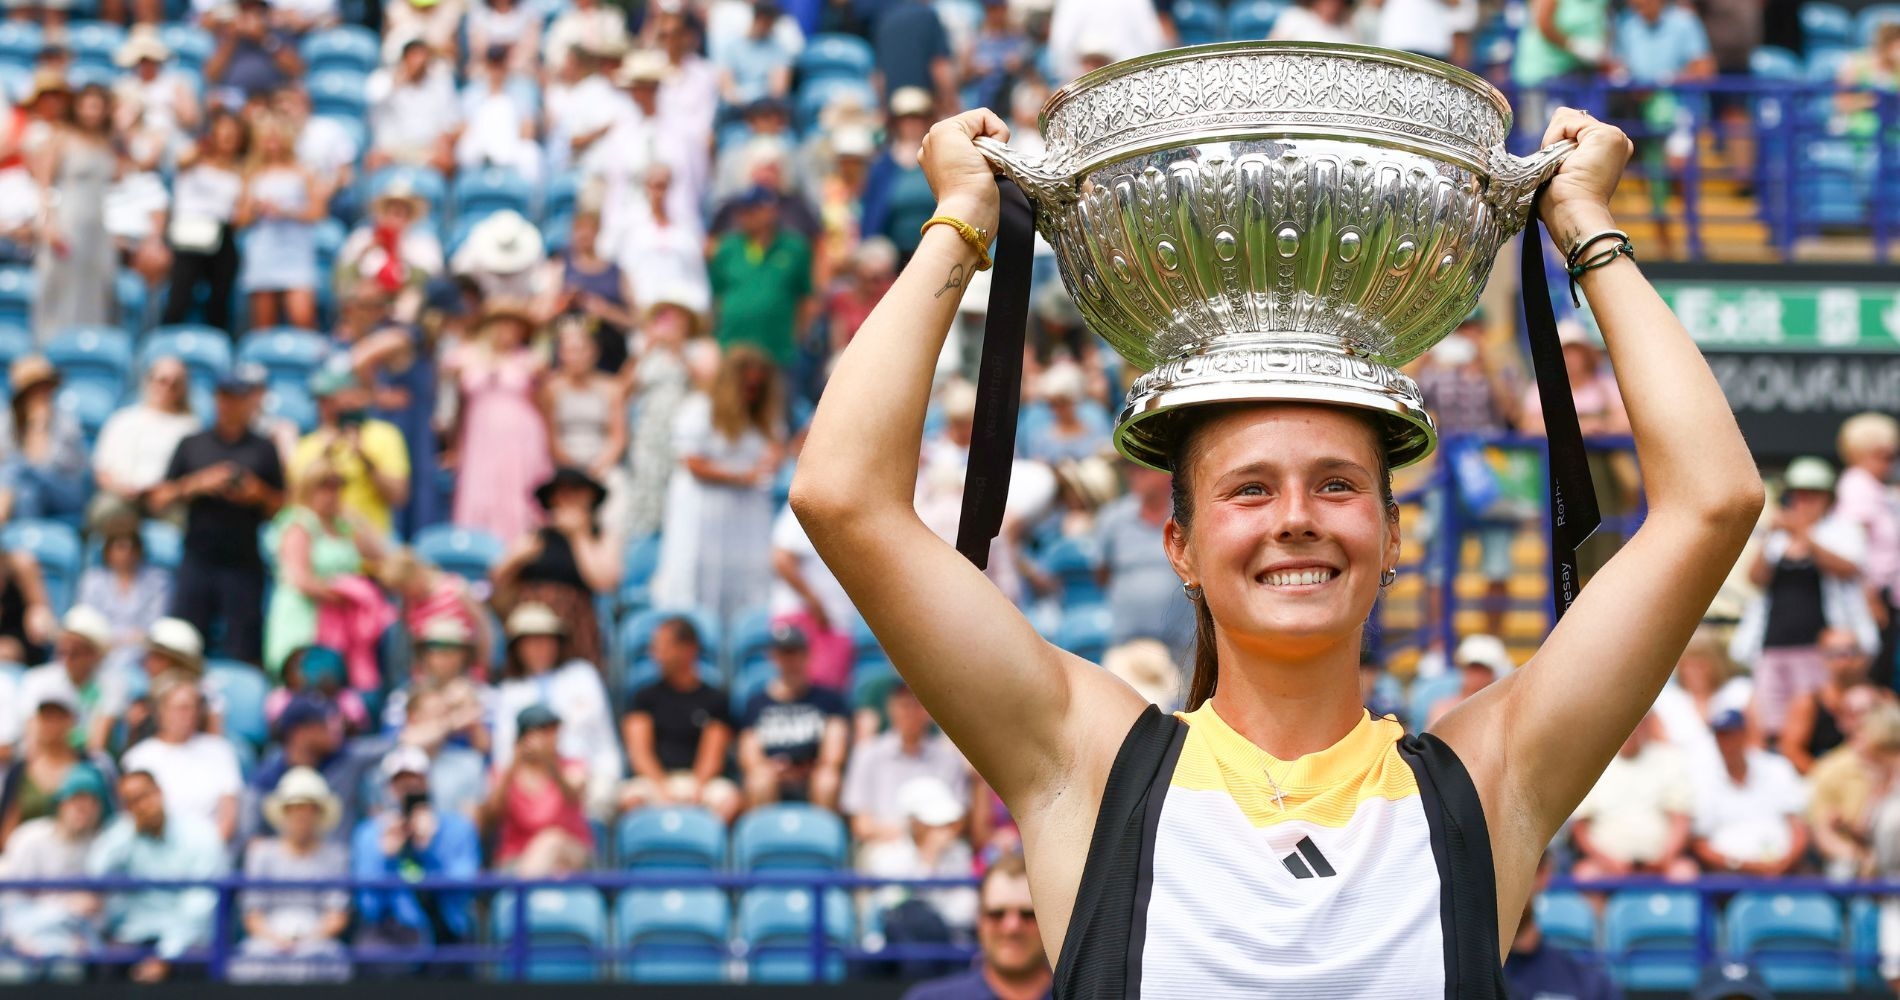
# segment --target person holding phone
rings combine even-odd
[[[358,879],[420,881],[424,879],[466,879],[481,872],[480,836],[472,820],[452,810],[435,808],[430,795],[431,758],[427,750],[402,743],[384,757],[380,767],[387,786],[386,805],[356,826],[352,839],[352,876]],[[409,950],[425,944],[448,945],[472,939],[475,929],[472,895],[467,893],[420,890],[365,890],[357,893],[356,953],[371,957],[379,950]],[[360,963],[357,975],[395,978],[411,975],[417,970],[371,960]]]
[[[319,461],[327,462],[342,477],[341,506],[345,513],[360,518],[384,537],[392,534],[396,511],[407,504],[411,489],[411,462],[407,442],[394,423],[370,417],[371,391],[349,368],[326,368],[311,378],[310,387],[317,406],[318,426],[298,442],[290,462],[291,480],[301,480],[309,468]]]

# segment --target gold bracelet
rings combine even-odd
[[[919,229],[920,236],[932,226],[940,224],[951,227],[976,253],[979,259],[974,268],[978,271],[985,271],[991,268],[992,260],[988,251],[989,235],[987,231],[950,216],[940,215],[929,219]]]

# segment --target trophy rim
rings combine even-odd
[[[1204,61],[1207,57],[1235,54],[1278,54],[1346,58],[1369,62],[1381,62],[1431,74],[1480,94],[1500,111],[1504,132],[1508,135],[1514,123],[1513,109],[1501,91],[1487,80],[1470,71],[1436,59],[1401,50],[1354,43],[1243,40],[1178,47],[1121,60],[1078,77],[1056,89],[1045,102],[1038,114],[1038,129],[1046,133],[1052,112],[1081,93],[1122,76],[1164,64]]]

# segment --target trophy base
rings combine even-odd
[[[1130,461],[1168,473],[1181,410],[1216,404],[1301,403],[1346,406],[1380,414],[1389,466],[1396,470],[1426,457],[1436,445],[1436,432],[1416,382],[1395,368],[1353,353],[1340,344],[1257,334],[1249,338],[1220,338],[1177,355],[1135,381],[1116,424],[1115,446]]]

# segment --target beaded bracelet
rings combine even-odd
[[[1620,256],[1628,256],[1633,262],[1636,258],[1635,250],[1625,235],[1615,234],[1621,237],[1618,243],[1579,262],[1573,262],[1566,269],[1569,276],[1570,290],[1574,306],[1581,306],[1581,301],[1578,291],[1578,279],[1586,272],[1606,266]],[[1585,248],[1597,241],[1593,238],[1589,243],[1581,244],[1580,249]]]

